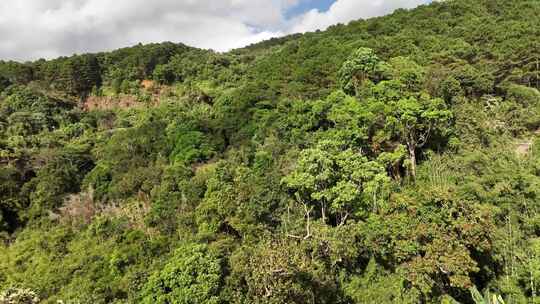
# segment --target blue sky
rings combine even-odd
[[[337,0],[300,0],[300,2],[287,10],[286,15],[287,18],[292,18],[303,14],[313,9],[316,9],[322,12],[326,12]],[[355,0],[360,2],[364,2],[375,1],[373,0],[367,0],[369,1],[361,0]],[[424,0],[423,3],[430,3],[434,0]],[[394,2],[399,2],[398,0]]]
[[[336,0],[304,0],[306,1],[302,1],[288,10],[286,14],[288,18],[300,15],[308,11],[313,9],[317,9],[320,11],[327,11],[330,7],[335,1]]]

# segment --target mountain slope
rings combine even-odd
[[[540,127],[540,2],[535,0],[452,0],[399,11],[387,16],[332,26],[328,30],[273,39],[224,54],[173,43],[140,45],[107,53],[89,54],[26,63],[0,62],[0,239],[0,303],[27,296],[27,302],[64,303],[448,303],[476,303],[478,292],[499,295],[508,303],[536,303],[540,278],[540,188],[538,131]]]

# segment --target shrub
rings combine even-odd
[[[193,244],[186,244],[178,248],[163,269],[151,276],[143,290],[142,303],[147,304],[210,304],[219,303],[218,294],[220,289],[221,275],[220,259],[205,245]]]
[[[40,300],[36,293],[31,290],[27,289],[19,288],[12,287],[5,290],[0,294],[0,304],[36,304],[40,302]]]

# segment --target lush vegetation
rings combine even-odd
[[[108,53],[90,54],[25,63],[0,61],[0,303],[331,303],[540,303],[540,141],[536,139],[540,124],[540,2],[535,0],[455,0],[438,2],[409,11],[401,9],[388,16],[333,26],[326,31],[275,39],[223,54],[170,43],[141,45]]]

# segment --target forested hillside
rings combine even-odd
[[[447,0],[409,10],[399,10],[388,16],[333,26],[329,30],[274,39],[223,54],[172,43],[141,45],[106,53],[88,54],[25,63],[0,61],[0,303],[212,303],[216,304],[239,303],[484,303],[489,304],[540,303],[540,0]]]

